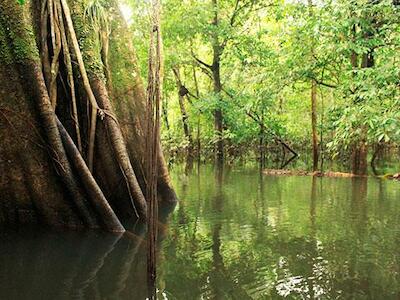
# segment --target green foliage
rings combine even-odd
[[[311,148],[311,80],[317,81],[317,106],[318,136],[321,148],[333,157],[350,150],[361,141],[371,146],[382,143],[389,147],[400,143],[399,104],[400,64],[398,52],[400,44],[400,9],[390,0],[373,1],[365,0],[346,1],[342,0],[313,1],[312,7],[305,1],[249,1],[219,0],[216,8],[212,1],[186,0],[165,0],[163,4],[163,31],[165,64],[164,95],[168,102],[169,133],[162,136],[173,136],[175,148],[186,144],[184,137],[175,81],[171,69],[178,66],[182,73],[182,82],[193,95],[199,94],[197,98],[192,97],[186,103],[191,128],[194,133],[200,123],[201,140],[207,151],[215,141],[213,115],[214,109],[221,109],[224,117],[225,135],[228,144],[246,154],[258,149],[260,134],[260,122],[267,128],[266,143],[273,144],[277,136],[304,152]],[[142,71],[146,69],[147,46],[144,42],[148,31],[148,22],[143,18],[144,4],[131,0],[134,7],[142,6],[131,22],[136,33],[135,42],[138,46]],[[221,79],[224,92],[214,95],[210,69],[195,60],[194,56],[207,64],[212,64],[215,39],[222,45],[221,58]],[[368,57],[373,57],[373,64],[367,67],[363,62]],[[218,13],[218,25],[214,23],[214,13]],[[358,59],[355,66],[351,59],[352,55]],[[250,115],[257,116],[257,122]],[[193,75],[195,71],[197,84]]]
[[[85,5],[85,10],[84,14],[86,19],[93,27],[97,32],[104,31],[110,32],[109,31],[109,12],[107,11],[108,5],[107,6],[107,1],[101,0],[89,0]]]

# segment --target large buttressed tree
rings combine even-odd
[[[103,228],[113,231],[123,231],[122,219],[137,216],[146,218],[147,205],[144,196],[146,185],[145,171],[146,156],[146,94],[138,70],[130,33],[119,10],[117,0],[30,0],[22,4],[14,0],[1,0],[0,5],[0,210],[0,224],[41,223],[52,226]],[[160,201],[175,202],[176,198],[161,151],[158,151],[158,192]]]

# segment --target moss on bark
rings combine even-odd
[[[92,227],[102,223],[100,216],[88,199],[90,195],[85,189],[77,170],[66,155],[57,129],[55,113],[51,109],[47,90],[43,77],[41,62],[39,56],[41,0],[32,0],[21,6],[13,0],[5,0],[0,3],[0,138],[2,142],[0,149],[0,173],[6,175],[0,177],[0,223],[16,224],[21,223],[41,223],[53,226],[80,227],[88,226]],[[114,119],[121,125],[125,142],[128,146],[128,154],[143,190],[145,181],[142,173],[144,152],[143,117],[145,98],[145,92],[137,71],[136,60],[128,32],[124,26],[115,1],[111,1],[109,10],[116,19],[113,22],[114,34],[111,39],[110,72],[115,78],[112,88],[116,90],[111,104],[107,104],[106,120]],[[105,123],[102,119],[96,132],[97,136],[95,159],[95,179],[110,204],[118,209],[118,217],[125,215],[121,212],[126,211],[131,190],[125,184],[115,152],[109,139]],[[70,0],[69,2],[85,66],[97,97],[108,98],[105,88],[106,84],[99,34],[84,16],[84,0]],[[59,95],[57,113],[62,121],[68,121],[70,112],[69,92],[64,89],[65,68],[61,62],[58,77],[58,90]],[[169,182],[169,177],[161,153],[160,191],[166,191],[162,196],[174,201],[176,197]],[[77,81],[80,124],[87,120],[86,109],[87,97]],[[81,133],[87,145],[87,128]],[[87,209],[89,213],[86,217],[82,210]],[[111,106],[117,107],[115,115]],[[73,128],[66,126],[67,130]]]
[[[25,60],[38,60],[39,58],[38,50],[36,46],[35,37],[32,22],[30,2],[25,5],[19,5],[15,3],[17,1],[11,1],[5,0],[0,3],[0,27],[0,41],[1,45],[0,50],[0,59],[8,63],[14,62],[19,63],[23,62]]]

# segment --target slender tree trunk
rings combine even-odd
[[[383,148],[383,144],[382,143],[378,143],[375,147],[371,160],[370,164],[374,175],[378,175],[378,173],[376,167],[376,160],[382,152]]]
[[[313,171],[318,171],[318,160],[319,156],[318,149],[317,124],[317,83],[315,79],[312,79],[311,84],[311,120],[312,138],[312,142],[313,164]],[[312,19],[313,15],[314,17],[313,4],[312,0],[308,0],[309,11],[309,15]],[[314,43],[315,45],[314,37],[312,36],[311,56],[311,60],[314,60],[315,51]]]
[[[170,128],[168,114],[168,101],[166,96],[164,94],[162,106],[162,111],[164,123],[168,134],[168,138],[170,139]]]
[[[213,0],[214,17],[213,22],[214,29],[212,46],[213,50],[213,57],[212,72],[214,93],[217,98],[218,104],[220,101],[222,87],[220,75],[220,66],[222,50],[219,39],[217,30],[219,25],[218,10],[218,0]],[[214,128],[217,136],[217,140],[215,146],[215,160],[218,165],[222,165],[224,158],[224,151],[223,128],[223,115],[221,107],[217,107],[214,111]]]
[[[352,173],[354,174],[358,174],[360,173],[359,168],[360,170],[360,152],[359,145],[355,144],[352,148],[351,159],[351,163]],[[353,52],[352,50],[350,59],[353,71],[353,79],[356,75],[356,70],[357,70],[359,66],[359,62],[358,61],[359,59],[357,54],[354,50]],[[356,42],[356,38],[357,24],[353,24],[351,31],[352,37],[352,42],[354,43]],[[354,86],[352,89],[354,90]]]
[[[325,151],[324,146],[324,120],[325,116],[324,107],[324,99],[322,93],[321,96],[321,108],[320,127],[320,171],[323,172],[324,170]]]
[[[218,164],[222,164],[224,159],[224,155],[223,124],[223,114],[221,108],[217,108],[214,112],[214,127],[216,132],[217,138],[215,148],[216,160]],[[217,97],[221,97],[221,89],[220,75],[219,58],[218,61],[213,68],[214,86],[214,91]]]
[[[201,112],[199,111],[197,118],[197,133],[196,140],[197,150],[196,148],[197,154],[197,160],[198,164],[200,164],[201,158],[201,144],[200,133],[201,131],[200,126],[200,122]],[[199,99],[200,95],[199,91],[199,87],[196,72],[196,70],[193,66],[193,78],[195,86],[196,97]]]
[[[178,90],[178,95],[180,110],[181,112],[182,122],[184,134],[189,144],[187,150],[187,158],[189,159],[193,157],[193,140],[191,130],[189,124],[189,118],[186,109],[184,101],[185,99],[185,94],[186,96],[188,92],[187,90],[183,85],[181,81],[179,68],[174,66],[173,71],[176,79],[176,83]]]
[[[319,154],[318,147],[317,126],[317,84],[314,79],[313,81],[312,79],[311,98],[311,117],[312,133],[313,163],[313,171],[317,171],[318,169],[318,164]]]
[[[264,126],[260,126],[259,137],[259,160],[260,170],[263,170],[265,167],[265,133]]]
[[[259,162],[261,172],[265,167],[265,134],[264,115],[264,109],[262,109],[261,114],[260,126],[259,135],[259,157],[260,161]]]

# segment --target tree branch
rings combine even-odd
[[[298,154],[285,142],[277,135],[265,126],[265,125],[261,120],[257,113],[251,110],[247,111],[248,110],[245,110],[245,114],[253,120],[260,126],[265,130],[272,135],[275,140],[283,145],[287,150],[293,154],[293,156],[291,160],[298,156]],[[232,94],[223,88],[222,90],[231,98],[233,99],[234,97]],[[243,109],[243,108],[240,104],[233,102],[231,103],[235,104],[238,107]]]
[[[211,70],[212,69],[212,65],[208,64],[198,58],[198,56],[197,58],[193,52],[191,54],[195,61],[198,63]]]
[[[332,84],[321,81],[314,78],[310,78],[313,80],[319,85],[320,85],[331,88],[337,88],[337,86]]]

